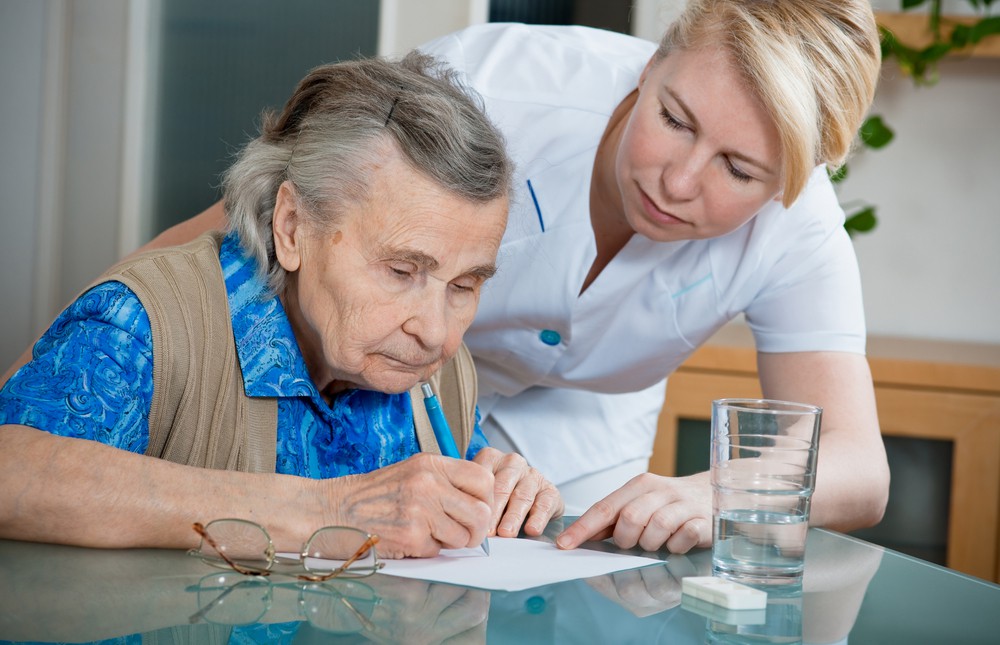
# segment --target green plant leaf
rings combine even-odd
[[[985,37],[993,35],[1000,34],[1000,16],[995,16],[980,20],[972,27],[971,44],[977,43]]]
[[[877,224],[876,210],[874,206],[868,206],[852,214],[845,220],[844,227],[852,237],[856,234],[869,232],[875,228]]]
[[[960,49],[965,47],[971,44],[972,34],[972,27],[960,24],[955,26],[950,37],[950,42],[953,47]]]
[[[901,4],[903,9],[906,10],[917,7],[925,3],[928,0],[902,0]]]
[[[935,43],[920,51],[920,54],[923,59],[928,62],[937,62],[946,56],[953,48],[951,44],[946,42],[941,42],[939,43]]]
[[[937,62],[947,54],[952,48],[950,44],[938,44],[919,51],[911,50],[904,52],[896,52],[897,61],[900,68],[904,73],[912,77],[914,83],[918,86],[931,86],[937,83],[939,79],[937,68]]]
[[[893,131],[884,122],[881,116],[874,115],[865,120],[859,131],[859,136],[862,142],[869,148],[878,149],[883,147],[889,143],[895,136]]]
[[[898,43],[898,41],[893,33],[883,26],[879,25],[881,53],[883,58],[888,58],[894,54],[894,50]]]
[[[928,11],[928,20],[930,29],[933,35],[934,42],[941,42],[941,10],[942,12],[941,0],[931,0],[931,5]]]
[[[836,184],[842,182],[848,175],[848,167],[846,163],[839,168],[833,171],[828,171],[829,176],[832,183]]]
[[[894,56],[901,71],[912,78],[916,85],[933,85],[938,79],[934,63],[947,52],[950,45],[945,44],[943,52],[938,45],[932,45],[922,50],[917,50],[905,45],[898,40],[893,33],[884,27],[880,27],[882,37],[881,42],[882,53],[884,60]]]

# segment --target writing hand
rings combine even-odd
[[[359,527],[380,537],[378,551],[381,556],[390,558],[435,556],[443,548],[475,547],[481,544],[489,528],[494,498],[494,476],[490,471],[475,463],[422,453],[403,461],[363,475],[355,475],[329,480],[331,512],[336,524]]]
[[[623,486],[595,504],[556,538],[558,548],[572,549],[589,540],[600,540],[613,537],[616,545],[622,548],[632,548],[638,546],[647,551],[655,551],[664,546],[673,553],[685,553],[692,548],[710,546],[712,538],[712,499],[708,473],[680,478],[671,478],[645,473],[635,477]]]
[[[504,453],[488,446],[479,452],[474,461],[492,472],[495,478],[494,498],[489,532],[503,537],[517,537],[523,523],[526,534],[534,536],[541,535],[550,519],[561,516],[564,510],[564,503],[556,487],[542,476],[540,472],[530,466],[521,455],[514,453]]]

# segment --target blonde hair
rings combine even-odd
[[[873,100],[881,63],[879,35],[869,0],[689,0],[687,7],[666,32],[655,55],[656,61],[668,56],[671,51],[693,49],[704,46],[721,46],[726,50],[750,89],[769,113],[779,134],[782,155],[783,203],[787,208],[798,197],[816,165],[825,163],[833,169],[839,168],[849,155],[858,130]]]

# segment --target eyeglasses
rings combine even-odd
[[[266,578],[246,576],[237,572],[222,572],[206,576],[187,590],[197,592],[198,611],[188,619],[190,623],[206,622],[232,626],[257,624],[272,609],[274,589],[298,589],[297,605],[300,615],[316,628],[338,634],[351,634],[375,629],[371,617],[380,600],[370,586],[356,580],[339,580],[322,583],[307,583],[301,582],[275,583]]]
[[[239,519],[219,519],[204,525],[195,522],[192,527],[202,538],[200,546],[187,552],[210,565],[222,568],[230,568],[243,575],[269,576],[275,564],[300,564],[309,573],[296,575],[301,581],[320,582],[337,577],[364,577],[372,574],[382,567],[374,547],[379,538],[358,529],[347,527],[327,527],[317,530],[302,547],[298,554],[277,554],[268,532],[261,526],[251,521]]]

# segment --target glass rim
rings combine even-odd
[[[738,411],[753,412],[780,415],[785,414],[822,414],[823,408],[816,405],[777,399],[761,398],[723,398],[712,400],[713,408],[723,408]]]

